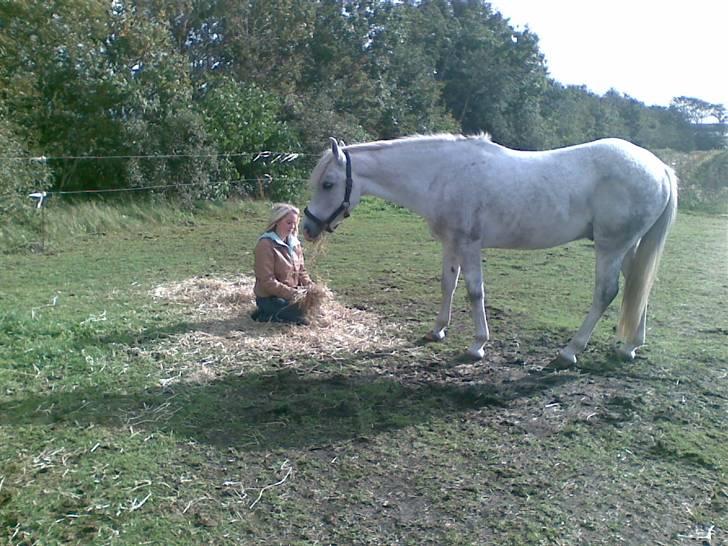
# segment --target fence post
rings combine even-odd
[[[44,213],[45,209],[44,205],[44,201],[47,195],[47,191],[43,191],[39,192],[35,192],[28,195],[32,199],[36,199],[37,201],[35,208],[41,210],[41,237],[40,252],[44,254],[45,248],[45,215]]]

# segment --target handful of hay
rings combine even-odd
[[[312,284],[299,292],[293,302],[300,307],[305,318],[309,320],[313,320],[322,315],[322,308],[324,304],[332,300],[333,296],[330,290],[323,284]]]

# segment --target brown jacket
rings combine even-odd
[[[261,238],[255,248],[255,274],[256,280],[254,288],[254,292],[257,297],[270,297],[274,296],[289,300],[295,296],[295,287],[302,287],[310,285],[312,281],[305,269],[301,245],[296,246],[294,257],[290,256],[288,247],[267,238]]]

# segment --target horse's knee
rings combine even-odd
[[[603,284],[598,292],[598,297],[605,307],[609,305],[616,297],[619,291],[619,281],[618,276],[617,278],[611,279]]]
[[[472,305],[480,302],[484,300],[484,291],[481,285],[477,287],[471,287],[469,286],[467,291],[468,299]]]

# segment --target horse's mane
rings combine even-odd
[[[417,134],[389,140],[381,140],[346,146],[346,149],[360,151],[370,151],[383,149],[408,143],[425,143],[430,142],[437,143],[442,142],[469,141],[483,141],[492,142],[490,134],[486,133],[480,133],[472,135],[468,135],[445,133],[436,133],[434,134]]]
[[[374,151],[386,149],[395,146],[412,143],[434,143],[467,141],[492,143],[491,134],[482,132],[477,134],[467,135],[446,133],[424,134],[418,134],[387,140],[381,140],[355,144],[345,146],[344,149],[352,151]],[[333,158],[332,150],[328,149],[323,152],[321,157],[312,172],[309,180],[312,185],[319,180]]]

